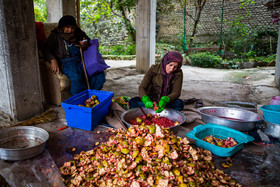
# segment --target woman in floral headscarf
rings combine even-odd
[[[162,59],[160,64],[152,65],[146,73],[139,87],[139,96],[141,97],[136,97],[132,98],[129,102],[130,108],[135,108],[141,106],[141,107],[152,108],[154,107],[154,102],[156,102],[158,107],[156,111],[158,113],[164,110],[165,107],[174,109],[180,111],[184,108],[184,102],[179,99],[181,93],[183,78],[183,74],[181,69],[183,57],[179,52],[175,51],[171,51],[166,54]]]

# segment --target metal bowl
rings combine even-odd
[[[263,123],[263,119],[262,115],[249,111],[241,109],[224,107],[202,107],[197,109],[200,114],[201,114],[202,120],[206,123],[212,123],[228,127],[236,130],[243,131],[249,131],[255,129],[258,124],[262,124]]]
[[[49,137],[49,136],[48,132],[41,128],[30,126],[20,126],[16,127],[12,127],[3,129],[0,130],[0,158],[4,160],[8,160],[15,161],[27,159],[34,157],[41,153],[45,148],[46,143]]]
[[[266,123],[264,131],[265,133],[275,138],[280,138],[280,124],[277,124],[266,121]]]
[[[148,115],[149,114],[155,115],[153,114],[158,114],[162,117],[165,117],[175,122],[179,122],[179,124],[169,128],[172,129],[174,131],[176,127],[180,126],[181,124],[185,122],[186,118],[184,114],[176,110],[167,108],[165,109],[160,113],[155,113],[155,110],[151,109],[149,109],[142,107],[143,111]],[[128,128],[131,126],[130,121],[140,116],[144,115],[142,111],[138,108],[132,108],[134,109],[130,109],[123,113],[122,113],[121,117],[122,121],[126,124]]]
[[[220,102],[221,105],[225,107],[236,108],[240,109],[247,110],[254,112],[257,112],[257,104],[255,103],[246,102],[234,101],[227,101],[225,102]]]

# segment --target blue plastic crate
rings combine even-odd
[[[64,108],[66,117],[67,125],[68,126],[85,130],[92,131],[101,122],[105,115],[107,115],[109,108],[111,104],[114,93],[113,92],[94,90],[88,89],[62,102],[62,107]],[[84,104],[84,101],[92,96],[92,95],[96,95],[100,103],[93,108],[89,108],[80,106],[77,105],[82,104]]]
[[[265,120],[271,123],[278,124],[280,124],[280,105],[263,105],[265,106],[261,106],[260,108],[263,112],[264,118]]]
[[[204,149],[211,151],[214,154],[221,157],[226,157],[231,156],[241,149],[244,145],[246,143],[253,141],[254,139],[253,137],[236,130],[223,126],[211,123],[210,123],[203,125],[199,125],[195,127],[194,127],[192,131],[186,134],[187,137],[194,139],[197,146]],[[212,135],[216,137],[221,139],[225,139],[229,137],[233,138],[238,143],[236,146],[229,148],[225,148],[214,145],[203,140],[206,136],[210,136],[208,135]]]

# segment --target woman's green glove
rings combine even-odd
[[[159,108],[156,110],[156,113],[159,113],[163,111],[166,105],[166,104],[170,102],[170,98],[166,96],[165,96],[161,97],[161,98],[158,105]]]
[[[141,99],[146,108],[153,108],[153,103],[150,99],[149,96],[146,95],[141,98],[143,99]]]

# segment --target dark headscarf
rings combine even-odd
[[[64,27],[67,26],[73,26],[77,27],[76,29],[78,29],[77,24],[76,25],[76,20],[73,16],[69,15],[67,15],[63,16],[59,21],[58,26],[56,29],[58,33],[59,37],[63,38],[65,40],[70,43],[78,43],[78,40],[75,34],[75,32],[73,33],[64,33]]]
[[[68,26],[75,26],[75,27],[77,26],[76,21],[76,20],[73,16],[69,15],[67,15],[63,16],[59,21],[58,26],[60,28],[70,25]]]
[[[174,71],[172,74],[167,74],[166,71],[166,65],[172,62],[178,62],[178,68],[175,72],[179,71],[182,65],[182,61],[183,59],[182,54],[176,51],[170,51],[162,58],[161,63],[161,71],[163,83],[162,84],[161,91],[159,95],[159,99],[163,96],[169,95],[168,94],[168,89],[170,85],[170,82],[173,77],[173,75]]]

